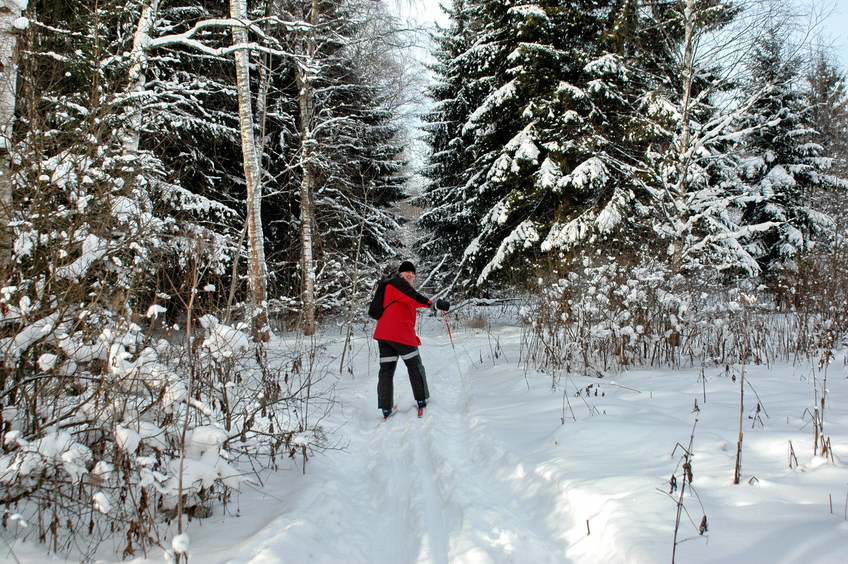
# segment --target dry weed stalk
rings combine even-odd
[[[679,479],[676,475],[677,469],[672,474],[669,481],[670,489],[667,493],[675,501],[676,509],[672,555],[672,564],[674,564],[676,555],[676,548],[681,541],[677,540],[684,512],[691,523],[702,537],[708,530],[707,519],[703,505],[693,485],[693,474],[692,465],[694,436],[696,427],[699,420],[696,417],[690,434],[690,438],[687,448],[677,442],[670,456],[674,456],[678,448],[682,449],[683,454],[678,463],[682,472]],[[700,505],[702,516],[700,523],[696,525],[684,503],[687,483],[690,491],[694,494]],[[676,500],[672,496],[675,492],[679,492]]]

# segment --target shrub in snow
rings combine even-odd
[[[716,274],[706,272],[684,276],[670,272],[667,267],[650,261],[642,265],[628,266],[610,257],[594,256],[552,275],[550,279],[542,279],[535,305],[526,315],[532,324],[524,336],[525,359],[537,368],[593,375],[602,375],[635,366],[698,366],[741,362],[762,363],[795,355],[815,355],[829,349],[846,327],[846,317],[836,308],[815,308],[780,312],[764,288],[745,282],[731,284]]]
[[[89,538],[93,545],[112,535],[124,540],[123,550],[126,557],[161,541],[173,519],[208,516],[259,468],[275,466],[280,452],[293,456],[321,448],[323,435],[302,418],[303,402],[315,401],[301,375],[305,350],[292,349],[290,358],[266,358],[260,366],[246,332],[208,315],[202,318],[191,348],[179,341],[151,337],[137,324],[116,322],[87,337],[67,333],[68,322],[58,325],[61,337],[52,338],[45,328],[58,326],[50,321],[38,325],[37,337],[6,341],[7,348],[17,342],[16,366],[37,368],[38,374],[4,389],[5,398],[17,407],[4,407],[0,424],[3,451],[0,455],[1,502],[15,505],[24,520],[39,526],[17,529],[17,534],[49,541],[61,553]],[[60,377],[57,369],[72,356],[77,370]],[[79,345],[61,347],[77,338]],[[56,353],[34,352],[49,348]]]

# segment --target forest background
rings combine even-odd
[[[779,319],[788,329],[779,346],[798,355],[821,355],[841,342],[848,321],[846,271],[848,112],[844,64],[820,33],[825,5],[810,14],[786,2],[654,1],[455,1],[445,27],[436,32],[430,80],[411,56],[425,35],[380,3],[361,0],[299,1],[109,0],[90,2],[4,0],[0,18],[3,166],[0,172],[0,315],[0,477],[6,514],[38,523],[37,537],[57,550],[79,535],[125,537],[125,555],[156,543],[162,523],[203,515],[211,503],[223,503],[245,469],[284,454],[306,458],[328,440],[309,411],[317,350],[309,345],[319,323],[339,324],[350,339],[358,329],[375,279],[415,252],[424,291],[467,303],[522,299],[535,360],[541,368],[601,376],[628,366],[679,362],[684,343],[690,364],[736,363],[756,358],[751,325]],[[281,354],[266,347],[275,331],[302,334],[301,346]],[[187,465],[209,469],[209,480],[184,481]],[[416,135],[428,147],[422,163],[411,151]]]

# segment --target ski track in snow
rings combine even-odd
[[[364,471],[381,486],[369,495],[376,498],[377,512],[370,528],[379,532],[372,547],[363,544],[362,561],[381,562],[500,562],[518,560],[539,562],[561,561],[560,547],[546,540],[558,536],[554,530],[536,530],[540,517],[554,514],[553,508],[541,503],[538,490],[551,487],[540,476],[521,474],[520,465],[510,458],[504,446],[487,432],[481,414],[474,413],[469,373],[474,369],[465,365],[457,376],[457,364],[451,352],[425,356],[433,396],[423,418],[417,419],[403,366],[399,367],[396,376],[395,395],[403,398],[399,413],[380,425],[360,454],[364,459],[373,458]],[[418,538],[407,538],[408,531],[420,531]],[[351,432],[368,434],[367,426]],[[359,509],[351,508],[351,514],[365,514]],[[371,405],[366,413],[378,414]],[[368,498],[358,493],[353,499]],[[559,495],[553,491],[546,499]]]
[[[455,362],[447,362],[435,377],[438,398],[434,403],[433,414],[415,438],[427,447],[417,468],[425,480],[428,475],[434,476],[438,492],[449,492],[461,498],[453,500],[445,495],[433,509],[432,523],[440,516],[447,521],[451,541],[446,558],[434,551],[428,556],[428,562],[483,562],[520,560],[537,562],[562,561],[561,547],[548,540],[557,538],[557,532],[549,527],[538,531],[538,523],[556,512],[549,503],[559,495],[555,489],[542,498],[535,493],[550,487],[541,476],[523,472],[521,465],[511,458],[503,444],[486,429],[485,414],[475,413],[470,375],[474,368],[465,365],[458,376]],[[438,530],[431,528],[434,538]]]
[[[446,337],[421,347],[432,397],[423,417],[418,419],[404,365],[399,365],[395,377],[395,397],[400,410],[384,423],[376,407],[376,373],[365,375],[339,383],[344,412],[347,422],[341,430],[348,442],[344,453],[335,453],[331,461],[320,456],[310,463],[303,487],[285,496],[286,511],[270,523],[229,563],[284,563],[290,554],[309,554],[310,562],[429,563],[561,562],[565,559],[562,520],[565,494],[556,477],[525,469],[487,427],[487,414],[474,411],[474,363],[466,350],[454,354]],[[321,477],[321,464],[343,464],[342,473],[338,469]],[[336,539],[323,535],[324,530],[337,532]],[[309,521],[298,518],[308,512]]]

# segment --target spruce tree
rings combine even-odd
[[[628,169],[603,130],[618,113],[612,109],[623,102],[602,79],[623,76],[622,61],[599,46],[610,15],[609,5],[595,3],[537,2],[520,4],[509,2],[481,2],[473,6],[462,4],[459,19],[443,44],[440,86],[433,91],[441,100],[430,120],[439,126],[439,137],[433,136],[433,181],[426,194],[439,194],[437,211],[424,218],[425,227],[439,213],[441,234],[446,234],[448,225],[464,236],[453,238],[457,246],[445,248],[451,252],[463,284],[479,287],[490,279],[509,278],[508,271],[532,271],[548,251],[564,249],[587,233],[588,224],[610,226],[617,221],[603,212],[621,194],[609,189],[613,177]],[[463,151],[450,150],[460,138]],[[462,35],[473,29],[474,42]]]
[[[769,94],[758,98],[744,124],[754,130],[745,140],[746,158],[740,162],[740,177],[745,183],[745,199],[741,222],[750,232],[742,241],[752,256],[756,258],[764,274],[769,274],[777,267],[812,248],[816,240],[825,237],[832,226],[832,219],[822,212],[822,191],[830,190],[838,181],[827,172],[830,162],[823,158],[822,146],[809,140],[815,131],[811,128],[809,108],[798,87],[800,75],[800,59],[787,54],[787,44],[777,33],[770,33],[759,42],[751,56],[749,90],[757,89],[762,84],[774,85]]]
[[[626,254],[638,252],[651,228],[650,211],[656,189],[645,155],[656,153],[668,129],[645,116],[651,93],[668,88],[660,70],[669,67],[671,58],[666,45],[647,29],[645,12],[632,2],[535,2],[531,3],[485,2],[458,4],[453,28],[442,38],[435,111],[431,116],[431,183],[423,199],[433,206],[422,219],[422,225],[430,230],[425,246],[452,254],[451,262],[464,285],[475,286],[531,271],[550,260],[567,260],[579,248],[611,248]]]
[[[431,149],[423,175],[428,180],[417,202],[424,210],[418,222],[426,233],[417,244],[417,251],[424,261],[434,266],[450,264],[461,255],[478,231],[479,218],[466,206],[471,154],[468,149],[472,141],[472,133],[464,126],[472,111],[478,106],[489,89],[485,81],[480,80],[486,71],[486,67],[480,68],[473,53],[468,51],[476,42],[482,27],[478,2],[457,0],[447,12],[451,18],[451,28],[441,30],[437,39],[438,47],[434,53],[436,61],[430,69],[438,79],[428,92],[434,103],[433,109],[424,115],[426,141]],[[442,271],[451,272],[449,266]]]
[[[127,96],[129,60],[134,29],[139,20],[141,2],[102,2],[95,7],[39,1],[30,3],[28,14],[40,22],[30,27],[20,46],[25,54],[21,64],[18,133],[22,141],[15,182],[19,196],[15,211],[21,219],[18,236],[50,242],[46,247],[24,245],[29,258],[17,257],[22,268],[14,274],[30,281],[43,275],[37,255],[42,249],[52,261],[58,253],[70,261],[84,253],[91,235],[109,242],[109,255],[117,257],[114,266],[97,261],[88,266],[111,272],[101,277],[105,289],[119,293],[139,281],[155,281],[126,296],[129,309],[147,308],[155,295],[179,295],[182,290],[180,278],[191,245],[187,241],[199,238],[209,241],[205,262],[221,275],[230,252],[225,235],[213,228],[232,219],[233,209],[184,189],[166,157],[168,141],[160,137],[158,144],[150,140],[157,124],[177,122],[180,113],[166,111],[176,98],[156,89],[155,83],[140,95]],[[127,155],[117,134],[128,121],[126,107],[140,105],[145,116],[142,139],[147,139],[135,154]],[[43,214],[42,206],[56,206],[56,213]],[[59,240],[41,237],[50,233],[62,234]],[[73,57],[56,57],[53,53],[74,53]],[[122,282],[111,284],[104,282],[114,276]]]
[[[848,84],[845,72],[839,69],[835,62],[831,60],[825,52],[820,50],[814,54],[811,67],[806,76],[806,83],[803,94],[807,105],[810,109],[809,118],[810,124],[817,133],[815,138],[822,147],[824,155],[834,159],[832,173],[842,178],[848,177]]]

